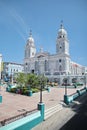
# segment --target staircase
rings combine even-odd
[[[46,110],[45,111],[45,120],[57,112],[63,109],[62,105],[60,104],[57,105],[52,107]]]

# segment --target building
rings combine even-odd
[[[70,68],[72,76],[73,75],[84,75],[85,73],[85,67],[72,61],[71,62],[71,68]]]
[[[87,67],[85,67],[85,75],[87,75]]]
[[[39,74],[43,74],[49,78],[50,80],[50,78],[55,79],[57,79],[58,82],[60,80],[60,76],[64,77],[64,76],[68,75],[69,77],[69,75],[73,76],[77,75],[81,75],[83,74],[85,69],[84,70],[84,66],[78,64],[72,61],[71,60],[69,50],[69,42],[67,32],[63,26],[63,24],[61,24],[59,29],[58,32],[56,40],[56,45],[55,43],[56,49],[56,53],[52,55],[48,52],[44,52],[42,48],[41,48],[40,52],[37,53],[36,50],[34,39],[32,36],[32,34],[30,31],[30,35],[27,41],[25,49],[24,64],[24,69],[25,73],[34,73],[38,75]]]
[[[6,80],[12,77],[13,76],[14,78],[14,75],[20,72],[24,72],[24,68],[23,64],[21,64],[10,62],[3,62],[3,75],[2,73],[3,76],[2,77]]]

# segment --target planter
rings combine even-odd
[[[77,90],[77,92],[79,95],[80,97],[81,93],[80,90]]]
[[[6,92],[8,92],[8,87],[6,87]]]
[[[8,87],[6,88],[6,92],[10,92],[10,89],[12,88]]]
[[[21,94],[23,92],[19,89],[17,89],[16,92],[17,94]]]
[[[28,94],[28,96],[32,96],[32,91],[29,91]]]
[[[49,93],[51,91],[50,87],[48,87],[47,90]]]
[[[69,105],[70,102],[69,101],[68,95],[64,95],[64,103],[68,105]]]

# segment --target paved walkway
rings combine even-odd
[[[31,111],[35,109],[37,109],[37,104],[39,103],[40,99],[40,93],[33,94],[33,96],[30,96],[32,97],[17,94],[13,94],[13,93],[6,92],[6,88],[2,86],[0,91],[0,95],[1,94],[3,98],[2,100],[3,100],[1,104],[0,105],[0,121],[5,120],[3,119],[7,119],[9,118],[20,114],[27,111]],[[45,104],[45,109],[47,109],[53,106],[58,104],[59,103],[63,101],[63,97],[65,92],[65,89],[63,88],[57,88],[59,87],[53,88],[52,86],[51,91],[51,92],[44,91],[43,94],[43,101]],[[76,91],[76,89],[69,89],[67,90],[69,95],[70,94],[77,92]]]
[[[62,110],[58,112],[57,112],[51,116],[51,117],[39,124],[33,128],[31,129],[34,130],[67,130],[68,127],[69,130],[73,129],[71,130],[78,130],[76,129],[75,128],[75,123],[76,125],[76,127],[82,130],[85,130],[84,127],[83,128],[83,129],[80,127],[79,126],[85,126],[84,125],[84,123],[87,127],[86,123],[87,124],[86,120],[87,118],[86,113],[85,115],[86,111],[84,112],[83,112],[83,116],[82,113],[81,114],[80,110],[83,104],[85,105],[85,110],[87,110],[86,108],[87,106],[87,93],[83,95],[78,98],[77,100],[73,101],[73,102],[68,108],[64,103],[64,106]],[[69,123],[67,126],[67,122],[70,121],[70,124],[72,120],[69,119],[73,119],[74,123],[73,121],[71,126]],[[80,116],[75,120],[75,117],[74,116],[78,116],[78,113],[80,113]],[[83,111],[84,111],[84,106],[83,105]],[[78,122],[82,124],[79,125]],[[85,120],[83,120],[84,118],[85,116]],[[78,120],[79,118],[80,120],[80,121]],[[74,119],[72,118],[74,117]],[[77,126],[78,125],[78,127]]]

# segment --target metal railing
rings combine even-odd
[[[5,119],[1,121],[0,122],[0,127],[5,126],[5,125],[15,121],[22,118],[32,114],[33,113],[34,113],[39,110],[36,109],[34,109],[30,111],[26,111],[18,115]]]

